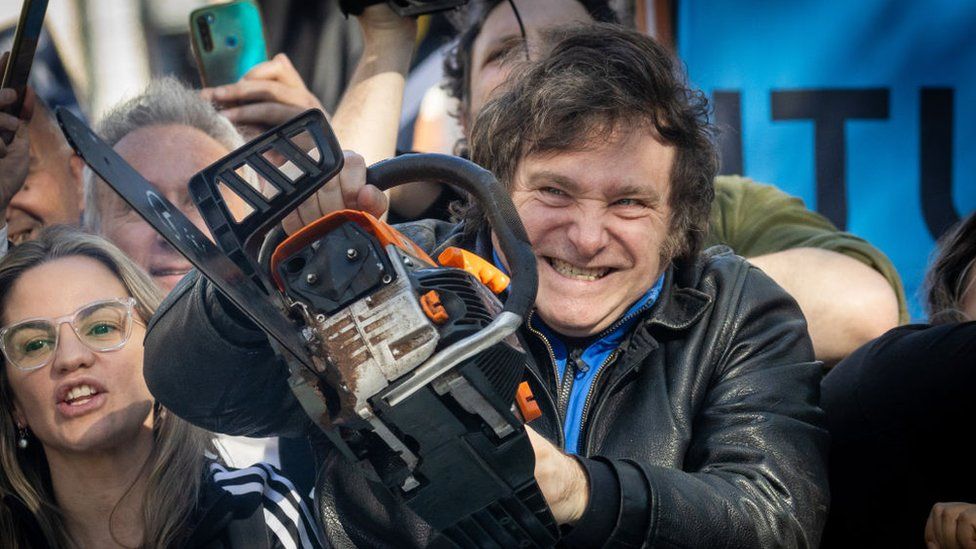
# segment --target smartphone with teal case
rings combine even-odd
[[[260,12],[256,4],[250,0],[240,0],[233,2],[202,7],[191,12],[189,22],[192,48],[204,87],[210,87],[236,82],[253,66],[268,59]]]

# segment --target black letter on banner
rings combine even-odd
[[[715,120],[715,124],[719,130],[718,141],[721,164],[719,173],[723,175],[744,174],[742,146],[741,109],[741,94],[737,91],[716,91],[712,92]]]
[[[927,226],[933,238],[938,239],[950,226],[959,221],[960,217],[953,204],[952,196],[953,154],[953,121],[954,103],[953,90],[949,88],[922,88],[921,93],[920,126],[920,196],[923,214]]]
[[[841,229],[845,229],[847,220],[846,187],[846,153],[844,123],[849,119],[886,119],[889,115],[889,93],[887,89],[873,89],[851,90],[826,89],[785,91],[773,91],[771,95],[772,120],[786,120],[813,119],[815,127],[815,161],[817,210]]]

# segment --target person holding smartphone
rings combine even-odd
[[[6,210],[6,219],[10,244],[15,245],[33,239],[43,227],[58,224],[79,225],[83,208],[82,191],[82,179],[84,164],[80,157],[76,156],[61,131],[54,114],[41,97],[35,96],[33,102],[33,113],[28,124],[28,133],[30,140],[28,170],[26,178],[19,190],[10,200]]]
[[[409,70],[417,28],[415,19],[398,17],[385,3],[372,6],[356,17],[363,31],[364,50],[351,81],[330,122],[343,148],[356,151],[362,155],[367,165],[395,155],[397,127],[401,109],[406,75]],[[263,131],[282,123],[310,108],[324,109],[320,101],[309,89],[286,55],[278,53],[270,60],[255,66],[236,83],[205,89],[201,92],[204,98],[215,103],[221,113],[238,126],[250,127]]]

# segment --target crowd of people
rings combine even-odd
[[[794,196],[744,177],[720,176],[706,97],[688,85],[677,58],[650,37],[621,25],[605,0],[472,0],[457,16],[457,39],[445,63],[445,90],[458,100],[464,140],[458,151],[495,174],[515,205],[536,255],[539,283],[534,309],[517,333],[528,356],[526,377],[543,415],[526,425],[535,459],[535,478],[566,547],[976,547],[976,492],[964,447],[976,348],[976,213],[942,237],[927,280],[928,324],[910,324],[899,275],[884,254],[863,239],[840,231]],[[0,128],[14,134],[0,149],[0,437],[0,540],[11,547],[421,547],[436,541],[431,526],[373,482],[323,437],[290,389],[286,364],[263,333],[74,154],[48,108],[29,92],[19,117],[0,113]],[[334,210],[353,209],[408,218],[396,227],[432,256],[449,245],[472,251],[505,271],[509,265],[480,207],[452,188],[421,181],[384,193],[366,183],[366,165],[392,157],[417,23],[376,4],[357,17],[363,31],[363,56],[329,122],[346,152],[343,171],[281,223],[290,235]],[[98,119],[95,132],[204,232],[207,228],[188,193],[190,177],[244,144],[244,136],[275,126],[320,103],[285,56],[277,55],[232,84],[198,91],[165,77]],[[282,472],[267,463],[231,468],[215,443],[216,434],[280,438]],[[0,90],[0,108],[15,102],[14,90]],[[247,204],[228,199],[228,208],[243,214]]]

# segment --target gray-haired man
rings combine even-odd
[[[97,125],[97,133],[138,171],[155,186],[157,190],[203,231],[208,230],[189,197],[188,182],[194,174],[243,144],[243,138],[230,122],[197,94],[173,79],[162,79],[151,83],[143,93],[117,106],[104,116]],[[150,274],[161,288],[168,292],[193,266],[171,246],[144,220],[90,171],[86,171],[84,225],[112,241]],[[245,204],[235,197],[229,197],[228,206],[236,213],[242,215],[248,213]]]

